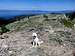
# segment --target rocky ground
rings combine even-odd
[[[19,21],[14,22],[6,26],[7,27],[11,29],[11,31],[3,34],[4,35],[0,35],[0,56],[74,56],[75,54],[75,47],[74,49],[75,45],[75,31],[71,28],[64,27],[64,25],[60,23],[61,22],[57,19],[59,18],[60,20],[59,16],[62,18],[62,17],[65,18],[64,15],[60,14],[62,15],[54,15],[49,14],[51,15],[48,14],[47,16],[43,16],[41,15],[29,17],[29,19],[27,18],[25,18]],[[39,39],[43,40],[44,42],[44,43],[40,45],[42,46],[38,46],[37,48],[32,47],[34,48],[32,48],[31,40],[32,42],[32,35],[33,31],[37,32]]]

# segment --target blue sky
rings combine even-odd
[[[46,10],[51,11],[56,11],[69,10],[75,10],[75,0],[0,0],[0,10],[6,10],[4,9],[9,10],[45,10],[48,11]]]

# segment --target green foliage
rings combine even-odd
[[[44,21],[48,21],[51,20],[47,18],[45,19],[44,20]]]
[[[44,21],[49,21],[48,16],[44,14],[43,17],[45,18]]]
[[[3,24],[1,27],[1,33],[4,33],[9,31],[11,30],[7,29]]]
[[[65,19],[62,19],[62,23],[67,27],[71,28],[75,25],[74,24],[71,20],[67,19],[69,20]]]
[[[48,16],[44,14],[43,16],[44,18],[48,18]]]

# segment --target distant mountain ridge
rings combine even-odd
[[[34,15],[38,14],[42,14],[53,13],[69,13],[74,12],[70,10],[58,11],[47,11],[35,10],[0,10],[0,17],[6,18],[10,18],[15,16],[24,15],[30,15],[34,14]]]

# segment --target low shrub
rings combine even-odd
[[[69,20],[65,19],[60,20],[62,21],[62,22],[65,26],[66,27],[72,28],[74,25],[74,24],[71,20],[67,19]]]
[[[2,26],[1,27],[1,34],[5,33],[11,30],[7,29],[4,25]]]

